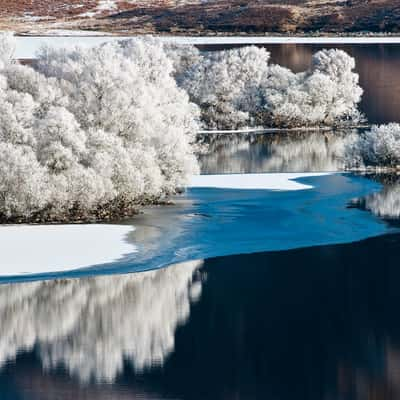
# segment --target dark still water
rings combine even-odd
[[[112,400],[127,399],[217,399],[331,400],[398,399],[400,395],[400,270],[398,266],[400,235],[392,234],[354,243],[239,256],[230,256],[183,264],[156,271],[127,275],[6,285],[0,287],[1,308],[0,359],[0,396],[2,400],[37,399]]]
[[[338,48],[345,51],[356,59],[356,70],[360,76],[360,84],[364,91],[362,102],[360,107],[371,123],[377,123],[400,122],[400,44],[330,44],[269,44],[264,46],[271,52],[271,62],[276,63],[289,68],[296,72],[303,71],[310,67],[312,55],[319,50],[327,48]],[[223,48],[231,48],[237,46],[199,46],[204,50],[217,50]]]
[[[354,130],[348,130],[343,132],[294,132],[296,131],[263,134],[236,133],[204,135],[203,140],[206,145],[206,151],[199,155],[201,170],[202,174],[225,173],[251,173],[302,172],[306,171],[313,172],[342,171],[345,167],[344,157],[346,136],[351,135]]]

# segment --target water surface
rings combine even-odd
[[[203,263],[179,265],[150,273],[38,283],[28,283],[0,286],[2,326],[0,334],[0,392],[3,400],[36,399],[233,399],[332,400],[397,399],[400,395],[400,324],[398,316],[400,273],[398,266],[399,235],[387,235],[355,243],[209,259]]]

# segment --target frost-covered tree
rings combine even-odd
[[[167,41],[163,43],[164,47],[164,50],[173,63],[174,75],[179,85],[183,77],[186,73],[188,71],[201,60],[202,56],[201,52],[194,46],[190,45],[178,44],[171,42]]]
[[[4,66],[12,62],[13,62],[15,52],[16,48],[16,44],[11,33],[2,33],[0,36],[0,68],[4,68]]]
[[[346,147],[346,163],[349,168],[382,167],[387,167],[392,168],[400,165],[400,124],[396,123],[391,123],[386,125],[374,125],[367,131],[358,135],[353,135],[347,140]]]
[[[164,50],[164,45],[154,39],[136,39],[122,45],[115,43],[88,49],[59,50],[44,48],[39,54],[35,69],[12,63],[12,44],[9,36],[0,38],[0,146],[2,151],[0,161],[0,217],[11,220],[54,220],[91,217],[106,218],[132,211],[138,203],[151,201],[185,186],[187,177],[197,172],[197,162],[193,153],[198,115],[197,107],[189,102],[188,95],[175,84],[173,63]]]
[[[359,122],[361,116],[356,106],[361,100],[362,90],[358,84],[358,75],[353,72],[355,65],[354,59],[341,50],[323,50],[315,53],[310,70],[296,74],[286,68],[269,64],[269,54],[265,49],[252,46],[220,52],[206,53],[184,74],[181,85],[189,92],[192,101],[200,106],[204,125],[209,128],[235,128],[248,125],[279,126],[289,127],[300,126],[334,125],[341,124],[345,121]]]
[[[264,75],[268,72],[270,54],[265,49],[252,46],[232,50],[206,53],[186,72],[182,80],[182,85],[188,92],[192,101],[199,105],[202,111],[202,121],[209,128],[234,128],[252,123],[252,118],[262,106],[260,90],[265,79]]]

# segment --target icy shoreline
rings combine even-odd
[[[93,224],[37,225],[22,225],[0,225],[0,276],[5,277],[12,276],[41,274],[71,271],[83,268],[117,261],[126,255],[138,252],[137,247],[127,241],[127,235],[136,229],[131,225]],[[258,190],[274,190],[287,191],[311,189],[312,186],[293,181],[297,178],[329,175],[332,173],[268,173],[264,174],[240,174],[208,175],[192,176],[188,188],[208,188]]]

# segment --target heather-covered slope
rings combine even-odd
[[[235,34],[242,33],[277,33],[288,34],[311,33],[342,33],[373,32],[396,33],[400,31],[400,3],[396,0],[264,0],[140,0],[44,0],[36,1],[22,0],[14,1],[0,0],[0,29],[11,29],[21,32],[29,32],[44,33],[50,29],[70,29],[99,30],[125,34],[134,33],[155,33],[202,34],[218,32]]]

